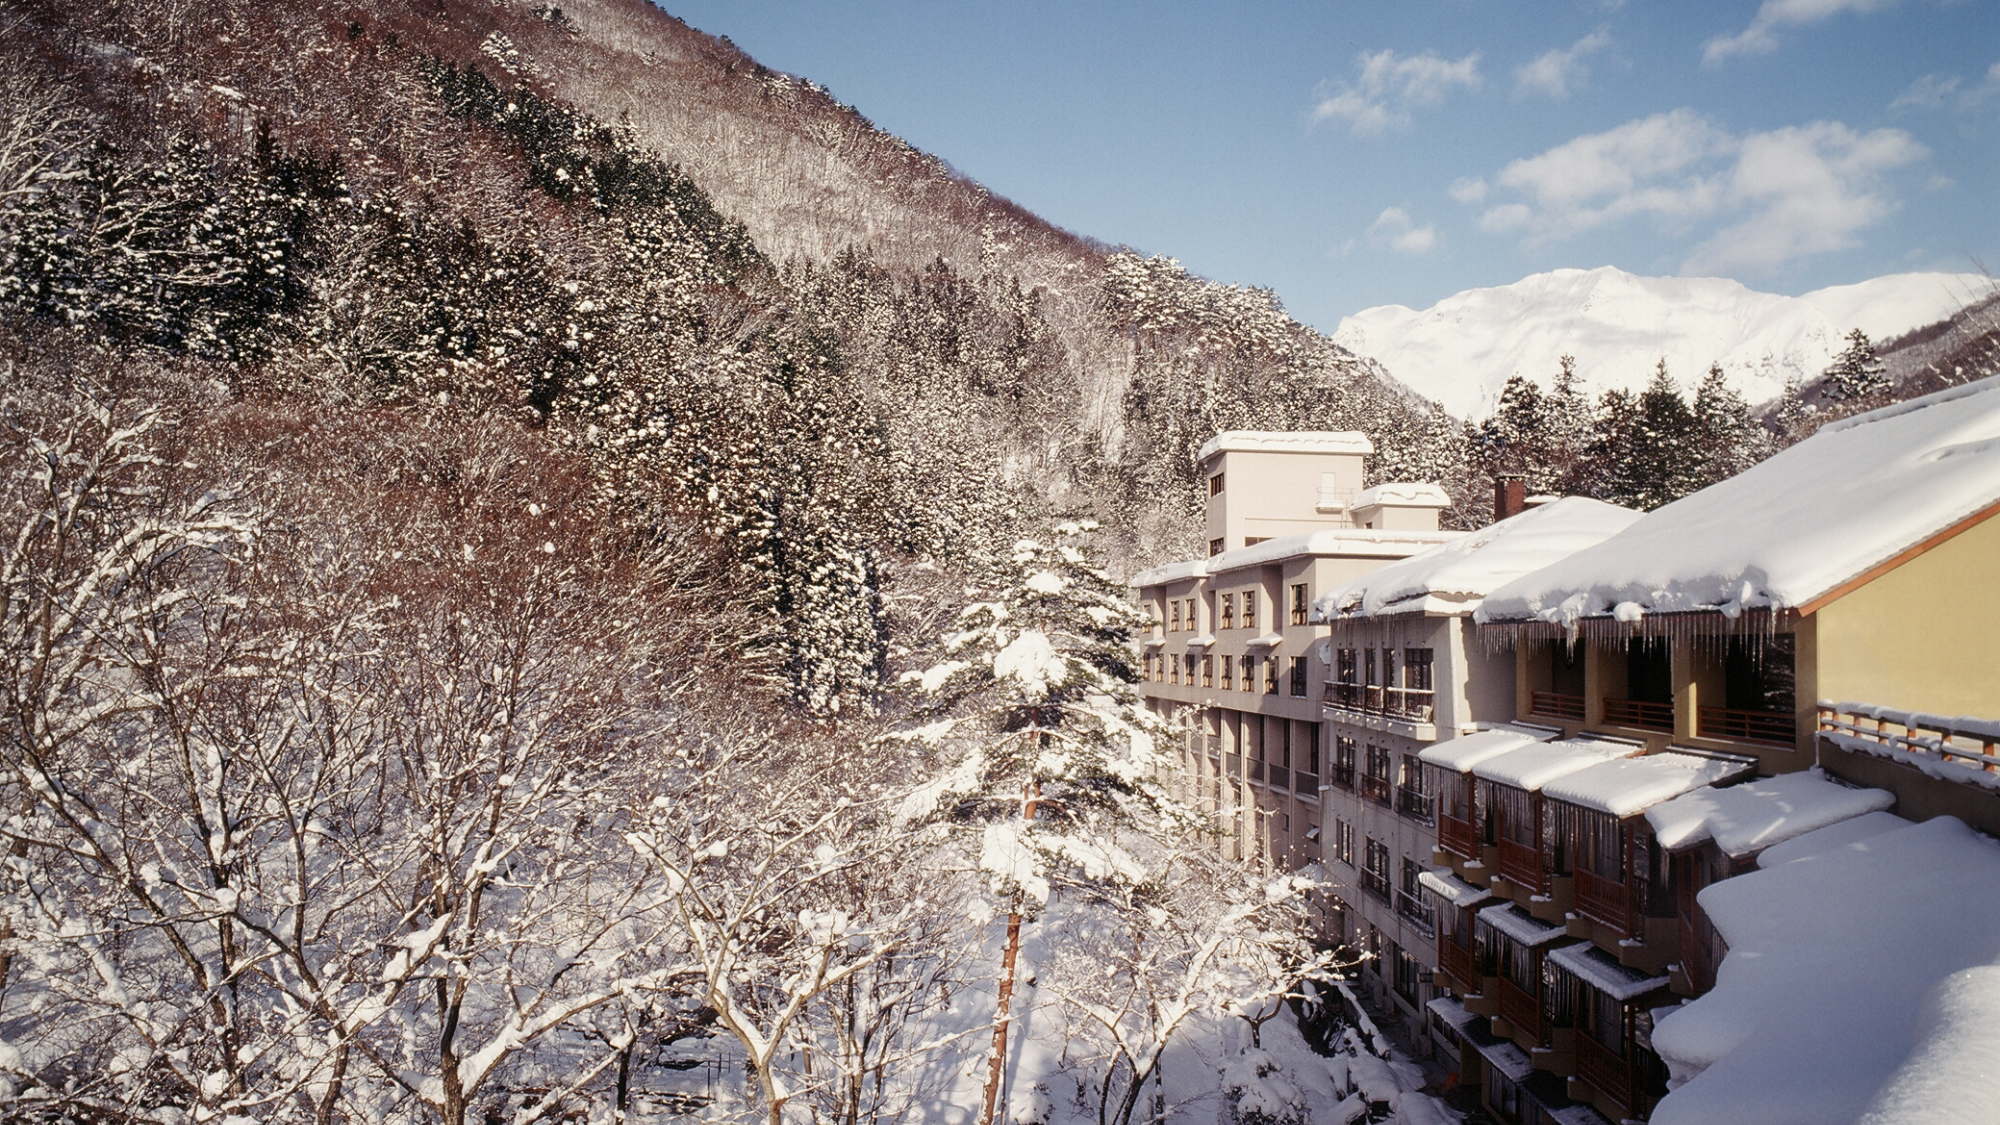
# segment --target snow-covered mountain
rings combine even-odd
[[[1460,417],[1479,419],[1490,412],[1505,381],[1517,371],[1547,386],[1565,353],[1576,356],[1578,372],[1592,393],[1613,387],[1640,388],[1662,356],[1684,387],[1691,387],[1712,362],[1720,361],[1733,384],[1753,403],[1775,397],[1794,374],[1808,380],[1822,371],[1855,326],[1878,341],[1949,316],[1992,288],[1989,279],[1975,274],[1915,273],[1890,275],[1793,297],[1759,292],[1727,278],[1638,277],[1613,267],[1536,273],[1510,285],[1463,291],[1420,311],[1397,305],[1373,307],[1343,319],[1332,336],[1338,344],[1379,361],[1396,379]]]

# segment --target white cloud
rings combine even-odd
[[[1608,47],[1611,42],[1609,32],[1601,28],[1583,37],[1568,47],[1552,49],[1514,70],[1516,95],[1540,93],[1559,100],[1566,99],[1573,89],[1581,86],[1588,77],[1588,69],[1583,60],[1589,55]]]
[[[1490,233],[1504,233],[1521,229],[1528,225],[1533,216],[1532,210],[1524,204],[1510,203],[1493,207],[1482,214],[1479,220],[1481,229]]]
[[[1312,112],[1313,121],[1336,120],[1344,122],[1358,136],[1371,136],[1409,124],[1411,108],[1438,104],[1455,89],[1477,89],[1481,84],[1478,51],[1453,61],[1428,51],[1414,55],[1399,55],[1391,49],[1360,53],[1356,58],[1357,74],[1352,81],[1320,87]]]
[[[1453,200],[1466,205],[1476,205],[1484,200],[1488,191],[1488,186],[1484,178],[1471,177],[1454,180],[1447,189],[1447,193]]]
[[[1919,77],[1889,105],[1891,109],[1915,108],[1922,109],[1951,108],[1969,112],[2000,93],[2000,61],[1989,66],[1980,78],[1968,84],[1958,75],[1927,74]]]
[[[1736,136],[1689,109],[1676,109],[1577,138],[1506,165],[1495,177],[1496,186],[1520,197],[1488,208],[1479,218],[1480,229],[1497,234],[1519,233],[1530,245],[1563,239],[1612,223],[1645,217],[1669,232],[1694,235],[1707,232],[1682,264],[1684,272],[1765,271],[1798,257],[1852,246],[1861,231],[1885,218],[1897,204],[1885,180],[1888,172],[1922,161],[1928,152],[1906,132],[1891,127],[1862,131],[1831,120]]]
[[[1845,12],[1864,13],[1883,9],[1894,4],[1897,0],[1764,0],[1750,24],[1739,33],[1714,37],[1704,44],[1703,61],[1712,65],[1732,56],[1769,53],[1777,47],[1779,28],[1808,25]]]
[[[1426,254],[1435,249],[1441,239],[1434,225],[1418,226],[1406,210],[1398,205],[1383,209],[1366,231],[1373,240],[1397,252],[1416,255]]]

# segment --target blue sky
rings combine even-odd
[[[1995,0],[1458,0],[1275,4],[910,0],[663,0],[666,9],[704,31],[727,36],[766,65],[816,80],[882,126],[1062,227],[1172,257],[1214,280],[1273,287],[1298,317],[1329,332],[1344,314],[1384,302],[1424,306],[1454,292],[1561,266],[1614,265],[1636,273],[1734,277],[1755,288],[1789,294],[1903,270],[2000,268],[2000,3]]]

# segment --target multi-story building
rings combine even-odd
[[[1309,610],[1315,597],[1391,560],[1403,558],[1456,537],[1436,528],[1446,497],[1433,485],[1360,486],[1371,445],[1364,435],[1347,432],[1228,432],[1207,443],[1197,456],[1207,486],[1209,557],[1148,569],[1130,580],[1154,621],[1143,655],[1144,693],[1153,707],[1184,730],[1181,782],[1185,792],[1219,813],[1238,856],[1263,856],[1288,867],[1321,860],[1320,793],[1330,767],[1320,721],[1319,685],[1325,678]]]
[[[1420,754],[1435,801],[1438,870],[1422,879],[1438,913],[1440,979],[1453,995],[1430,1006],[1460,1036],[1463,1074],[1489,1113],[1509,1122],[1644,1118],[1667,1092],[1667,1072],[1651,1040],[1653,1014],[1712,985],[1724,946],[1705,914],[1703,889],[1746,868],[1747,857],[1772,840],[1893,807],[1912,821],[1949,813],[1990,832],[2000,827],[1992,774],[2000,771],[2000,723],[1944,716],[2000,714],[2000,519],[2000,379],[1844,420],[1747,472],[1639,519],[1617,534],[1493,590],[1476,612],[1483,647],[1513,655],[1515,722],[1435,745]],[[1688,829],[1688,809],[1703,810],[1701,831]],[[1817,763],[1827,772],[1788,778]]]
[[[1320,691],[1332,767],[1321,800],[1321,827],[1330,874],[1343,885],[1345,940],[1375,955],[1363,965],[1359,981],[1381,1013],[1401,1018],[1409,1040],[1420,1042],[1429,1023],[1426,1003],[1436,995],[1438,907],[1423,881],[1433,866],[1436,790],[1428,783],[1418,755],[1430,744],[1513,718],[1515,707],[1511,653],[1489,651],[1475,635],[1471,614],[1491,589],[1622,530],[1641,513],[1591,499],[1563,498],[1523,512],[1519,481],[1504,481],[1495,499],[1499,522],[1403,560],[1387,564],[1317,599],[1315,617],[1331,624],[1329,674]]]

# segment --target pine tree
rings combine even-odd
[[[1794,444],[1810,435],[1813,425],[1814,407],[1804,399],[1804,383],[1796,376],[1789,378],[1773,410],[1770,421],[1774,443],[1781,448]]]
[[[1506,381],[1494,413],[1476,428],[1474,435],[1475,458],[1487,475],[1506,473],[1526,475],[1530,491],[1542,491],[1548,486],[1547,453],[1547,423],[1544,400],[1539,387],[1530,379],[1515,373]]]
[[[1860,328],[1855,328],[1845,338],[1849,344],[1834,360],[1824,373],[1827,396],[1837,402],[1851,403],[1864,401],[1881,395],[1891,387],[1884,368],[1868,336]]]
[[[1645,390],[1638,397],[1622,454],[1610,464],[1611,500],[1646,510],[1657,508],[1692,491],[1697,481],[1695,458],[1688,445],[1694,418],[1661,358]]]
[[[1592,425],[1591,405],[1576,374],[1576,357],[1566,354],[1559,357],[1559,371],[1549,391],[1543,398],[1544,430],[1546,450],[1547,489],[1561,493],[1577,493],[1579,469],[1588,454]]]
[[[1704,487],[1736,475],[1763,459],[1769,453],[1770,435],[1753,419],[1748,402],[1728,383],[1720,364],[1713,363],[1697,388],[1692,407],[1694,426],[1692,447],[1688,452],[1699,464],[1695,482],[1697,487]]]

